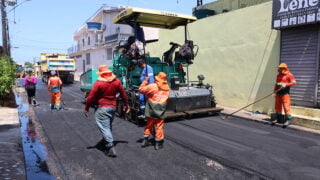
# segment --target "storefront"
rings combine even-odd
[[[273,9],[272,28],[280,30],[281,34],[280,61],[288,64],[290,70],[296,78],[298,85],[291,88],[292,104],[296,106],[311,107],[320,108],[320,89],[319,85],[320,79],[319,53],[320,47],[319,39],[320,33],[320,6],[318,0],[273,0]]]

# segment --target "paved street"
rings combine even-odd
[[[37,99],[40,106],[32,108],[36,115],[32,118],[42,136],[42,141],[46,147],[48,152],[47,162],[50,173],[58,179],[152,179],[318,179],[320,175],[320,135],[289,129],[285,129],[238,118],[231,118],[223,121],[218,116],[168,122],[165,127],[166,138],[164,150],[155,151],[153,147],[141,148],[139,139],[143,136],[143,128],[122,119],[116,118],[114,122],[113,130],[118,158],[108,158],[103,154],[100,141],[102,137],[95,123],[92,108],[88,119],[82,114],[83,104],[83,95],[77,83],[63,88],[63,94],[62,98],[65,103],[65,109],[58,111],[52,111],[49,107],[49,95],[44,85],[40,82],[37,91]]]

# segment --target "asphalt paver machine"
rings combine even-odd
[[[193,16],[174,13],[136,8],[127,8],[117,14],[113,20],[113,24],[128,24],[135,28],[135,37],[129,37],[126,42],[119,43],[119,45],[113,53],[113,71],[123,84],[126,89],[128,95],[131,111],[128,115],[123,113],[123,101],[119,99],[117,114],[121,115],[125,115],[126,119],[138,123],[142,121],[139,117],[140,113],[138,88],[141,83],[140,76],[142,69],[138,64],[139,59],[143,59],[148,65],[152,67],[155,75],[164,71],[167,75],[167,79],[171,89],[169,101],[167,107],[166,118],[183,117],[189,117],[195,114],[213,114],[222,110],[221,108],[217,108],[212,85],[203,83],[204,78],[205,79],[203,75],[198,75],[198,81],[189,81],[189,66],[193,64],[193,61],[199,49],[188,37],[187,25],[193,22],[197,19]],[[171,46],[168,51],[164,52],[162,57],[153,57],[146,53],[145,45],[149,42],[140,42],[140,50],[139,44],[131,45],[138,41],[139,37],[139,28],[144,27],[149,27],[167,29],[174,29],[180,26],[184,26],[184,35],[185,41],[181,44],[174,42],[170,42]]]

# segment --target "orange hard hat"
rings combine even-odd
[[[162,82],[166,82],[167,80],[167,76],[164,72],[160,72],[155,78],[157,81]]]
[[[287,64],[286,63],[282,63],[277,67],[280,68],[288,68]]]
[[[107,65],[101,65],[101,67],[100,65],[98,69],[100,70],[96,73],[100,75],[103,74],[111,74],[112,72]]]

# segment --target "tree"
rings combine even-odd
[[[16,64],[7,56],[1,56],[0,59],[0,99],[1,99],[5,98],[9,93],[10,95],[13,86],[15,82],[15,78]]]

